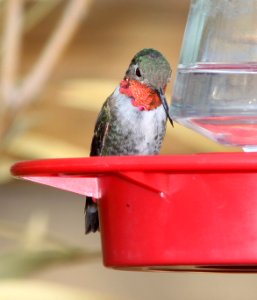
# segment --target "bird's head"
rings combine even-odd
[[[125,79],[130,80],[135,80],[155,90],[163,89],[164,90],[171,77],[171,70],[170,66],[168,62],[162,54],[158,51],[150,48],[151,49],[144,49],[140,51],[135,55],[130,64],[125,76]]]

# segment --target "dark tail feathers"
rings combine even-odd
[[[86,197],[85,212],[85,233],[87,234],[91,232],[95,232],[99,230],[99,224],[98,211],[97,204],[93,201],[92,197]]]

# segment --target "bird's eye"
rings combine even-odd
[[[136,69],[136,74],[139,78],[140,77],[142,76],[140,71],[138,67]]]

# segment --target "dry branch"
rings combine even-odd
[[[34,67],[29,74],[25,79],[20,90],[18,103],[15,103],[20,107],[26,105],[30,102],[33,101],[43,88],[50,76],[53,70],[73,35],[78,26],[80,21],[85,14],[88,10],[91,0],[73,0],[68,3],[60,22],[47,45],[46,46]]]
[[[2,49],[3,49],[2,56],[1,81],[2,107],[9,106],[15,97],[16,84],[18,67],[19,67],[20,48],[21,42],[22,18],[23,4],[23,0],[10,0],[6,2],[6,15],[4,32],[3,36],[3,40]]]
[[[3,41],[3,57],[1,71],[1,90],[0,113],[0,148],[5,148],[4,142],[13,128],[16,115],[26,108],[32,101],[36,100],[38,96],[45,86],[51,75],[56,65],[79,25],[81,20],[89,10],[92,0],[70,0],[67,4],[61,19],[34,66],[18,88],[17,73],[19,62],[19,56],[21,40],[22,22],[24,0],[8,0],[6,3],[6,9],[5,31]]]

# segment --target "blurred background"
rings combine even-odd
[[[122,78],[133,55],[142,48],[153,47],[162,52],[171,63],[173,70],[172,82],[168,90],[168,100],[172,92],[190,0],[69,0],[5,0],[0,3],[1,56],[0,73],[0,244],[0,299],[154,299],[158,297],[164,299],[255,299],[257,290],[257,277],[253,275],[233,275],[178,273],[141,273],[110,270],[103,267],[101,260],[100,234],[84,236],[84,199],[79,196],[50,188],[12,179],[9,173],[10,166],[19,160],[60,157],[82,157],[88,155],[95,121],[102,104]],[[179,154],[220,151],[240,151],[235,148],[225,148],[175,123],[174,129],[169,126],[161,154]]]

